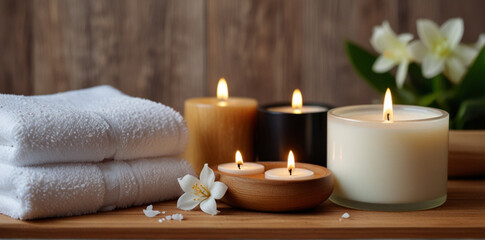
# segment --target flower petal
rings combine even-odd
[[[211,194],[211,196],[215,199],[219,199],[223,197],[226,192],[228,188],[224,183],[218,181],[216,182],[215,182],[210,190]]]
[[[441,31],[446,38],[450,45],[450,48],[453,49],[459,44],[463,36],[464,30],[464,24],[462,19],[460,18],[452,18],[454,19],[450,19],[444,23],[441,27]]]
[[[194,209],[203,199],[200,199],[196,196],[190,193],[185,193],[178,199],[177,204],[177,208],[184,210],[190,210]]]
[[[148,209],[143,209],[143,214],[144,212],[145,216],[150,217],[154,217],[159,214],[160,214],[160,211],[154,210],[152,210],[153,206],[151,205],[150,205],[146,208]]]
[[[417,20],[417,31],[420,38],[423,43],[429,50],[433,49],[433,45],[440,42],[444,39],[444,37],[437,25],[433,22],[427,19],[421,19]]]
[[[409,52],[413,59],[418,62],[422,62],[423,59],[428,52],[427,48],[425,46],[422,42],[423,41],[416,40],[409,44],[408,49]]]
[[[430,78],[434,77],[440,73],[444,70],[444,59],[436,58],[435,56],[427,54],[424,58],[422,62],[422,70],[423,76],[427,77],[425,78]]]
[[[473,47],[474,47],[479,50],[481,50],[485,44],[485,34],[483,33],[479,35],[479,39],[477,41],[474,45]]]
[[[402,33],[404,34],[399,34],[397,38],[398,38],[399,41],[405,44],[409,42],[413,39],[413,35],[409,33]]]
[[[385,57],[381,55],[376,60],[373,65],[373,71],[376,72],[380,73],[389,71],[390,69],[396,65],[395,61],[392,60]]]
[[[479,50],[475,48],[461,44],[459,44],[456,48],[454,52],[454,55],[460,59],[465,65],[466,66],[468,66],[474,61],[477,56],[479,52]]]
[[[217,207],[215,199],[212,197],[210,197],[205,200],[201,202],[200,207],[202,211],[211,215],[216,215],[220,212],[217,209]]]
[[[456,84],[460,83],[460,82],[466,71],[466,69],[464,65],[459,59],[453,57],[448,59],[447,60],[445,64],[446,67],[445,72],[446,77],[448,77],[450,81]]]
[[[386,50],[394,48],[395,43],[397,39],[394,33],[390,27],[388,22],[384,21],[382,25],[383,26],[378,26],[374,27],[373,32],[373,34],[370,41],[372,46],[377,52],[382,53]]]
[[[200,174],[200,179],[201,183],[205,185],[208,189],[211,189],[213,184],[215,180],[215,175],[213,171],[210,167],[209,168],[207,163],[206,163],[203,168]]]
[[[396,76],[396,83],[398,87],[398,88],[402,88],[403,85],[406,78],[406,76],[408,68],[409,63],[407,60],[403,60],[399,65]]]
[[[187,174],[182,178],[178,178],[178,180],[179,184],[183,191],[187,193],[192,191],[192,186],[193,188],[194,184],[199,182],[199,180],[195,177],[191,175]]]

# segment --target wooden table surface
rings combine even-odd
[[[291,213],[269,213],[253,212],[235,209],[219,202],[220,215],[212,216],[203,213],[199,210],[186,212],[177,209],[175,201],[154,204],[154,209],[171,213],[183,213],[184,217],[183,221],[158,222],[159,217],[149,218],[142,213],[144,207],[138,207],[82,216],[31,221],[18,221],[0,214],[0,237],[7,238],[380,238],[407,238],[411,237],[430,238],[485,238],[485,180],[453,180],[449,181],[448,201],[442,206],[432,210],[409,212],[377,212],[353,210],[342,208],[327,201],[315,209],[307,212]],[[339,221],[340,216],[347,211],[351,218]]]

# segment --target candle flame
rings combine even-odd
[[[385,122],[392,122],[393,120],[393,109],[392,98],[391,93],[389,88],[387,88],[385,95],[383,110],[383,117]]]
[[[293,108],[295,113],[301,113],[301,109],[303,105],[302,95],[300,90],[299,89],[295,89],[292,96],[292,108]]]
[[[241,167],[244,163],[243,164],[243,159],[241,154],[239,150],[238,149],[235,155],[235,161],[238,167],[238,169],[241,169]]]
[[[217,90],[217,99],[220,100],[224,101],[228,99],[228,88],[227,83],[225,79],[226,78],[221,78],[218,83]]]
[[[293,152],[290,150],[288,157],[287,167],[290,175],[292,175],[294,171],[295,167],[295,162]]]

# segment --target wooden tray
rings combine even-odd
[[[211,216],[197,209],[187,212],[180,210],[176,208],[176,201],[172,201],[154,204],[154,209],[164,211],[168,214],[179,213],[184,214],[184,220],[159,223],[158,217],[149,218],[144,215],[142,210],[146,205],[138,207],[82,216],[40,220],[24,222],[0,215],[0,237],[5,238],[143,238],[194,238],[198,239],[227,238],[369,238],[485,238],[485,180],[450,180],[448,186],[448,201],[440,207],[431,210],[410,212],[377,212],[346,209],[326,201],[310,211],[287,213],[273,213],[246,211],[234,208],[219,202],[218,205],[219,215]],[[344,212],[350,213],[350,218],[339,220]]]

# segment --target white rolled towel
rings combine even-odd
[[[111,86],[100,86],[92,88],[50,95],[25,97],[14,95],[0,94],[0,162],[17,166],[38,165],[50,163],[71,162],[94,162],[106,159],[125,160],[161,156],[173,156],[183,153],[188,143],[188,131],[183,117],[170,107],[144,99],[127,96]]]
[[[13,218],[25,220],[42,218],[78,215],[92,213],[102,210],[111,210],[115,208],[122,208],[177,198],[182,192],[176,179],[189,174],[195,175],[192,168],[184,159],[165,159],[146,159],[126,161],[113,161],[89,164],[85,163],[77,164],[52,164],[41,166],[18,167],[9,165],[0,164],[0,212]]]

